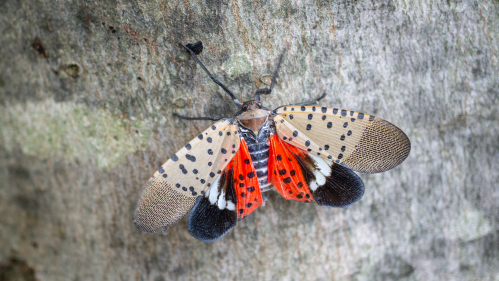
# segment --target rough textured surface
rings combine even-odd
[[[400,1],[395,0],[365,1],[342,0],[322,1],[212,1],[114,1],[0,0],[0,239],[0,276],[6,280],[219,280],[499,280],[499,64],[499,4],[498,0]],[[263,100],[270,107],[306,100],[326,92],[325,105],[366,112],[391,121],[407,133],[413,145],[409,158],[396,169],[382,174],[362,175],[366,189],[363,199],[347,209],[334,209],[284,200],[276,192],[271,193],[266,206],[258,208],[227,235],[214,243],[201,243],[188,234],[186,218],[170,228],[167,236],[144,233],[132,225],[132,211],[142,185],[167,158],[210,124],[206,121],[186,122],[171,115],[175,111],[194,116],[213,115],[231,116],[235,109],[229,98],[207,78],[177,43],[204,41],[203,62],[243,100],[250,99],[254,90],[265,85],[283,48],[289,47],[275,92]]]

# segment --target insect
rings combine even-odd
[[[189,52],[206,74],[230,96],[239,109],[232,118],[212,117],[196,117],[176,116],[191,120],[212,120],[216,122],[188,143],[160,167],[143,187],[134,211],[133,223],[142,230],[148,232],[164,231],[183,217],[190,211],[187,230],[196,238],[202,241],[213,241],[223,236],[241,220],[265,203],[265,193],[275,188],[284,198],[333,207],[347,207],[360,199],[364,192],[364,183],[353,171],[365,173],[377,173],[392,169],[406,159],[410,151],[410,141],[404,132],[394,125],[376,116],[348,110],[318,106],[316,104],[324,95],[313,101],[282,106],[270,111],[261,104],[260,97],[271,93],[277,78],[283,55],[279,59],[270,87],[256,90],[254,99],[241,103],[230,90],[209,72],[196,55],[202,52],[202,42],[193,44],[181,45]]]

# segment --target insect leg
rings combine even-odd
[[[227,92],[232,99],[236,105],[241,106],[242,104],[228,88],[219,80],[212,75],[203,64],[197,57],[194,51],[189,48],[185,45],[181,43],[179,44],[189,51],[192,56],[197,62],[205,72],[212,80],[214,82],[218,85],[226,92]]]
[[[296,105],[310,105],[317,104],[317,102],[324,98],[326,95],[326,93],[323,93],[321,96],[316,99],[311,101],[307,101],[299,103],[293,104]]]
[[[176,113],[174,113],[174,115],[180,118],[188,120],[206,120],[219,121],[217,120],[225,119],[225,117],[191,117],[180,115]]]
[[[255,100],[260,100],[260,95],[262,94],[266,94],[266,95],[270,94],[276,82],[278,75],[281,63],[286,50],[285,49],[281,55],[280,55],[278,63],[271,83],[270,88],[258,89],[255,92]]]

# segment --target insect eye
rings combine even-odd
[[[242,107],[242,110],[247,110],[248,109],[248,105],[246,104],[245,103]]]
[[[261,102],[257,102],[257,106],[260,108],[262,108],[262,103]]]

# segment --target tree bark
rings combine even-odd
[[[0,215],[0,280],[491,280],[499,280],[499,50],[499,2],[494,0],[404,1],[391,0],[369,1],[338,0],[326,1],[219,1],[5,0],[0,3]],[[322,105],[366,112],[388,120],[404,130],[413,143],[410,157],[398,167],[385,173],[361,175],[367,189],[361,201],[343,210],[284,200],[277,192],[270,192],[268,201],[222,238],[212,243],[201,242],[189,235],[185,218],[169,229],[167,236],[144,233],[132,224],[132,213],[141,187],[160,165],[213,122],[179,120],[173,112],[191,116],[232,116],[236,109],[228,96],[208,78],[179,44],[202,41],[206,49],[199,55],[204,64],[242,100],[252,99],[255,89],[267,86],[279,55],[287,49],[277,86],[271,96],[263,96],[263,104],[270,108],[312,99],[326,93]]]

